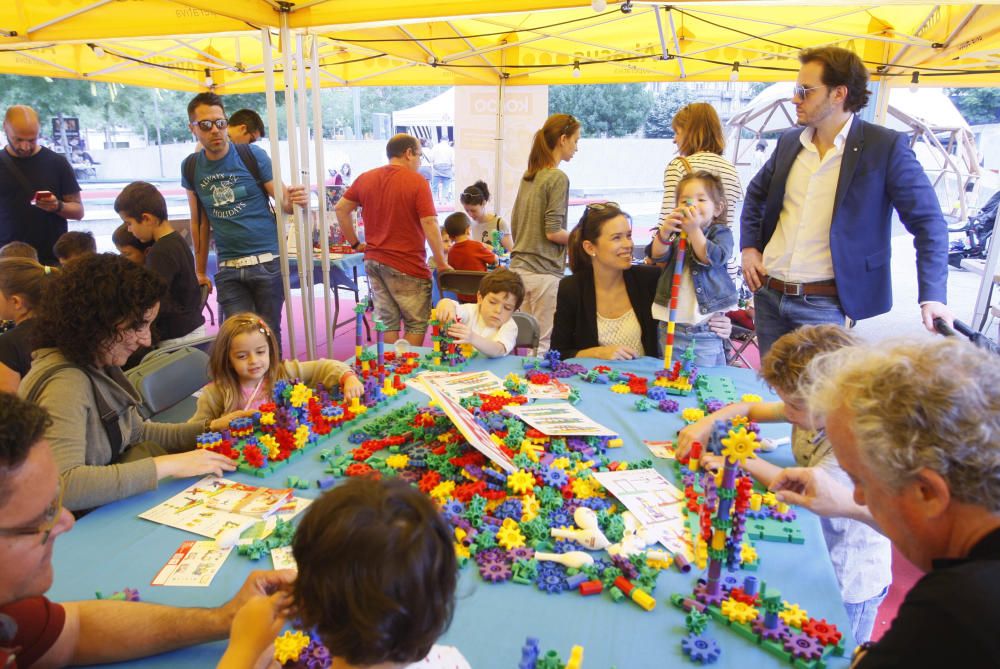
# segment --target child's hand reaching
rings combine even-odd
[[[450,299],[444,298],[438,302],[435,310],[438,322],[444,324],[456,320],[457,310],[457,303]]]
[[[269,596],[256,596],[251,599],[241,608],[233,619],[228,647],[219,664],[218,669],[272,666],[273,652],[273,643],[286,621],[285,614],[292,598],[287,592],[279,592]]]
[[[225,472],[236,470],[236,462],[224,455],[203,449],[196,449],[184,452],[153,457],[154,466],[158,480],[168,477],[183,478],[211,474],[222,477]]]
[[[472,333],[470,326],[466,323],[458,321],[451,323],[448,329],[448,335],[453,338],[454,338],[456,343],[470,343],[469,339]]]
[[[725,460],[723,456],[717,455],[707,452],[700,457],[699,462],[703,469],[713,473],[717,472],[723,468],[725,464]]]
[[[342,388],[343,394],[346,399],[354,399],[362,396],[364,392],[364,387],[355,373],[346,374],[346,379],[342,381]]]
[[[256,412],[256,410],[237,410],[224,415],[211,421],[209,424],[209,430],[218,432],[228,428],[233,420],[240,417],[252,417]]]

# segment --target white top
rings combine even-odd
[[[491,236],[494,231],[499,230],[506,236],[511,235],[510,225],[507,221],[500,217],[494,215],[492,216],[487,216],[485,221],[481,223],[472,220],[469,232],[469,238],[480,241],[488,246],[492,247],[492,238]]]
[[[843,600],[848,603],[857,604],[876,596],[891,583],[891,549],[889,539],[862,522],[843,518],[820,518],[821,528],[840,587]],[[797,466],[821,468],[841,484],[851,487],[852,483],[835,458],[829,441],[823,432],[810,431],[793,428],[792,437],[792,450]]]
[[[713,311],[706,314],[701,313],[699,306],[689,265],[686,260],[678,291],[678,303],[674,322],[679,324],[692,325],[698,325],[712,318],[717,312]],[[652,317],[658,321],[669,322],[669,305],[661,305],[655,302],[651,306]],[[723,313],[735,309],[736,304],[720,309],[718,313]],[[694,253],[689,247],[686,253]]]
[[[834,138],[834,146],[821,158],[812,141],[816,130],[811,127],[799,134],[803,149],[799,151],[787,177],[783,205],[775,231],[763,252],[763,262],[768,275],[784,281],[809,282],[833,279],[834,273],[830,245],[830,228],[846,138],[854,118],[852,114]]]
[[[725,157],[709,152],[699,152],[687,157],[688,162],[694,171],[704,170],[715,174],[720,177],[724,188],[727,207],[725,222],[729,227],[733,227],[737,205],[743,198],[743,190],[739,175],[734,167]],[[667,215],[677,207],[676,194],[676,187],[682,177],[687,173],[682,161],[676,158],[669,162],[664,173],[664,194],[661,207],[660,222],[664,221]]]
[[[622,346],[637,352],[641,355],[644,351],[641,327],[633,309],[630,309],[620,317],[612,319],[603,317],[600,313],[597,313],[597,327],[598,341],[601,346]]]
[[[441,141],[434,146],[431,152],[431,160],[433,164],[454,164],[454,150],[447,141]]]
[[[439,645],[435,644],[426,658],[414,664],[408,665],[407,669],[470,669],[470,665],[466,659],[456,647]]]
[[[470,324],[471,330],[480,336],[498,342],[503,345],[506,353],[510,353],[515,347],[518,332],[516,323],[511,319],[504,323],[498,328],[492,327],[485,323],[480,316],[478,304],[471,303],[457,305],[456,313],[462,322]]]

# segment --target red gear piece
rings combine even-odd
[[[244,447],[242,453],[244,459],[248,465],[256,468],[260,468],[264,467],[266,462],[264,454],[258,446],[250,444]]]
[[[365,463],[353,463],[345,469],[345,476],[355,477],[368,476],[378,481],[381,477],[380,473],[376,471],[369,465]]]
[[[432,470],[425,473],[421,478],[418,484],[419,489],[426,494],[429,494],[441,481],[440,473]]]
[[[527,379],[530,383],[538,385],[546,385],[550,383],[551,379],[549,375],[538,371],[534,371],[527,374]]]
[[[493,490],[485,489],[478,494],[488,500],[497,500],[501,501],[507,498],[507,493],[503,490]]]
[[[605,365],[599,365],[592,368],[600,374],[605,374],[611,371],[612,367]]]
[[[277,409],[276,405],[272,401],[267,403],[262,404],[258,407],[258,411],[262,413],[275,413]]]
[[[729,596],[733,599],[749,606],[757,606],[759,603],[759,595],[750,595],[744,592],[742,588],[736,587],[731,589]]]
[[[468,503],[474,495],[478,494],[482,495],[482,492],[486,490],[486,484],[482,481],[464,483],[459,485],[453,490],[452,495],[454,498],[464,503]]]
[[[824,645],[835,645],[841,640],[842,634],[833,623],[829,623],[824,619],[817,620],[812,617],[802,625],[802,631]]]

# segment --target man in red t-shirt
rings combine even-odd
[[[0,668],[25,669],[37,664],[48,667],[110,663],[139,658],[226,637],[236,613],[252,597],[291,587],[295,572],[254,572],[234,598],[218,608],[178,608],[142,602],[111,600],[81,601],[58,604],[43,597],[53,581],[52,552],[56,537],[74,527],[74,517],[61,505],[62,497],[58,468],[43,434],[51,422],[46,411],[9,393],[0,393],[0,567]]]
[[[497,256],[484,244],[477,240],[469,239],[468,234],[470,223],[469,217],[464,212],[456,212],[446,217],[444,225],[445,231],[453,243],[451,248],[448,252],[448,263],[456,270],[486,272],[489,265],[497,263]],[[477,299],[475,294],[456,294],[460,303],[475,303]]]
[[[431,308],[431,272],[426,262],[425,244],[429,243],[439,271],[451,269],[445,256],[432,195],[426,180],[418,172],[422,150],[418,139],[406,134],[397,134],[387,142],[386,151],[389,164],[361,174],[337,203],[335,210],[340,228],[351,247],[365,253],[365,267],[373,293],[376,319],[386,324],[385,341],[392,344],[399,336],[401,319],[404,324],[406,340],[415,346],[423,343]],[[364,243],[359,241],[351,215],[358,207],[362,208],[366,239]]]

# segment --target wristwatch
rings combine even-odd
[[[61,212],[63,210],[64,206],[64,202],[60,199],[58,201],[57,199],[58,205],[55,211],[57,212]]]

